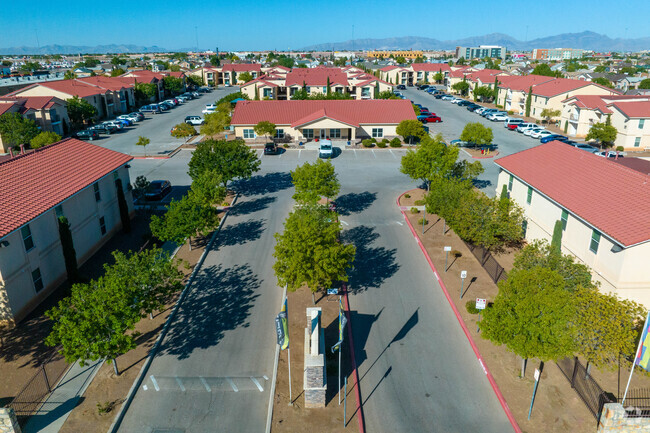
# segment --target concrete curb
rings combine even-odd
[[[453,302],[447,289],[444,283],[440,277],[429,255],[413,227],[404,211],[400,210],[418,244],[430,266],[448,301],[456,317],[476,356],[478,361],[504,410],[507,417],[516,433],[523,433],[518,425],[507,403],[487,366],[472,337],[457,308]],[[397,199],[397,204],[400,208],[399,200],[406,193],[402,193]]]
[[[227,218],[229,212],[226,212],[219,225],[213,233],[209,242],[200,258],[178,300],[175,305],[154,345],[149,353],[148,357],[128,393],[126,398],[109,429],[107,433],[117,433],[123,419],[134,397],[137,390],[142,383],[147,372],[152,362],[176,315],[179,308],[190,289],[195,278],[201,268],[206,256]],[[235,204],[239,196],[238,192],[235,196],[231,205]]]
[[[357,367],[356,363],[354,346],[352,332],[352,323],[350,315],[350,309],[348,295],[347,284],[343,284],[344,291],[345,309],[348,325],[347,327],[348,331],[348,336],[350,343],[350,354],[353,370],[353,377],[354,381],[353,386],[355,388],[355,392],[357,404],[357,416],[359,428],[359,433],[365,433],[365,423],[361,401],[360,386]]]
[[[267,420],[265,432],[270,433],[272,428],[272,419],[273,409],[275,397],[275,391],[277,378],[277,374],[279,361],[280,345],[276,344],[275,358],[274,365],[273,373],[272,382],[270,393],[270,398],[267,415]],[[282,308],[282,304],[286,298],[287,294],[287,290],[285,285],[283,292],[282,302],[280,306],[280,310]]]

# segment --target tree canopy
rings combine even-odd
[[[490,127],[486,127],[482,124],[478,122],[473,122],[465,125],[465,126],[461,134],[460,139],[469,143],[481,146],[484,145],[491,145],[493,138],[493,132]]]
[[[246,83],[253,80],[254,79],[251,73],[247,71],[246,72],[240,73],[238,77],[238,79]]]
[[[266,136],[271,136],[275,134],[276,132],[276,126],[275,124],[268,121],[260,121],[254,126],[254,130],[257,135],[263,135],[266,139]]]
[[[4,143],[13,146],[18,146],[22,144],[27,144],[39,134],[39,130],[35,122],[30,119],[24,118],[20,113],[5,113],[0,116],[0,135]]]
[[[33,138],[32,138],[30,142],[30,146],[32,149],[36,149],[52,144],[61,140],[61,136],[55,132],[49,131],[42,131],[37,135]]]
[[[164,76],[163,79],[163,88],[171,94],[175,94],[180,93],[183,89],[183,83],[181,79],[173,76]]]
[[[201,128],[201,134],[209,136],[217,135],[225,130],[230,125],[232,108],[230,102],[223,102],[217,106],[216,111],[205,115],[205,121]]]
[[[76,96],[67,100],[67,106],[68,116],[74,128],[81,128],[85,123],[93,121],[97,115],[97,109],[87,101]]]
[[[258,171],[261,163],[255,151],[251,149],[241,140],[228,141],[224,140],[206,140],[198,144],[189,163],[189,174],[192,179],[196,179],[204,170],[213,170],[221,177],[224,188],[232,180],[239,178],[250,178],[252,174]]]
[[[607,148],[612,147],[616,139],[617,135],[617,131],[615,127],[611,125],[606,122],[602,123],[596,123],[592,125],[586,137],[586,141],[592,140],[596,140],[600,144],[601,148]]]
[[[330,200],[337,196],[340,189],[340,185],[334,167],[329,160],[326,162],[320,159],[312,164],[307,162],[290,173],[296,191],[293,197],[297,202],[304,204],[316,204],[323,196]]]
[[[404,140],[412,144],[414,140],[419,141],[428,135],[420,121],[412,119],[407,119],[400,122],[396,128],[396,133],[401,136],[402,136]]]
[[[142,103],[150,101],[157,93],[157,88],[156,84],[152,83],[144,83],[136,82],[134,86],[134,92],[137,103]]]
[[[557,77],[557,73],[551,69],[549,65],[545,63],[540,63],[535,67],[531,73],[533,75],[537,75],[553,77]]]
[[[463,80],[452,85],[451,88],[457,92],[462,95],[466,95],[468,91],[470,86],[467,82]]]
[[[638,88],[641,89],[650,89],[650,78],[643,79],[640,83]]]
[[[172,200],[167,208],[167,212],[162,216],[152,215],[150,225],[152,234],[162,241],[172,241],[181,246],[187,238],[191,249],[191,237],[206,233],[218,226],[219,220],[216,208],[209,206],[205,206],[189,193],[180,200]]]

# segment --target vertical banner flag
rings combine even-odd
[[[343,308],[342,302],[340,298],[339,301],[339,333],[338,342],[330,349],[333,354],[337,349],[338,351],[343,341],[344,331],[347,321]]]
[[[276,326],[277,340],[277,344],[280,345],[282,350],[289,348],[288,316],[287,307],[287,299],[285,298],[281,311],[277,316],[275,320]]]
[[[639,348],[636,356],[635,363],[637,365],[650,372],[650,341],[648,333],[650,324],[648,319],[650,319],[650,311],[646,319],[640,341]]]

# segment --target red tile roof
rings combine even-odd
[[[568,105],[574,105],[580,108],[591,109],[598,109],[603,113],[608,114],[612,112],[607,106],[608,102],[604,101],[602,96],[598,95],[578,95],[568,98],[563,101],[568,103]]]
[[[9,103],[0,103],[0,115],[1,115],[7,112],[13,108],[16,103],[17,102],[13,102]]]
[[[119,91],[125,88],[134,86],[134,83],[128,83],[121,79],[116,79],[113,77],[96,76],[92,77],[88,77],[76,79],[79,81],[82,81],[86,83],[94,85],[101,88],[113,91]]]
[[[625,166],[634,170],[650,176],[650,161],[641,158],[631,157],[626,157],[624,158],[612,159],[612,161]]]
[[[0,194],[0,238],[19,228],[41,214],[54,207],[77,192],[130,161],[132,157],[121,153],[75,139],[66,139],[59,142],[20,156],[0,161],[0,184],[12,194]]]
[[[231,121],[231,125],[254,125],[263,120],[282,125],[304,124],[306,119],[316,120],[325,116],[351,125],[368,124],[396,124],[406,119],[417,119],[409,100],[290,100],[288,101],[242,101],[237,104]]]
[[[650,240],[650,176],[641,173],[603,158],[557,141],[553,141],[539,146],[497,159],[495,163],[519,178],[624,246],[630,246]]]
[[[414,71],[419,71],[436,72],[443,71],[441,72],[451,71],[450,66],[446,63],[413,63],[411,66]]]
[[[230,71],[241,72],[254,71],[261,72],[261,64],[236,64],[230,63],[223,66],[222,71]]]
[[[296,85],[301,86],[304,84],[308,86],[326,86],[328,77],[331,85],[336,84],[347,86],[348,84],[348,76],[338,68],[328,68],[320,67],[318,68],[298,68],[294,69],[286,75],[286,86]]]
[[[530,87],[542,83],[554,80],[555,78],[546,76],[532,75],[528,75],[524,76],[503,76],[498,80],[502,83],[498,87],[509,89],[516,91],[528,91]]]
[[[650,117],[650,101],[642,101],[626,102],[620,101],[622,102],[615,102],[609,106],[617,109],[624,114],[627,118],[646,118]]]
[[[9,96],[23,96],[20,94],[27,90],[39,86],[63,93],[73,96],[85,97],[103,94],[106,94],[106,89],[81,81],[77,79],[67,80],[49,81],[34,84],[18,90],[9,94]]]
[[[620,92],[608,88],[588,81],[570,79],[560,78],[555,79],[533,86],[533,95],[551,97],[559,95],[585,87],[590,86],[596,86],[607,90],[613,94],[620,94]]]

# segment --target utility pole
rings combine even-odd
[[[199,47],[198,40],[198,30],[197,26],[195,26],[195,30],[196,46],[196,52],[200,51],[199,50],[198,45]]]

